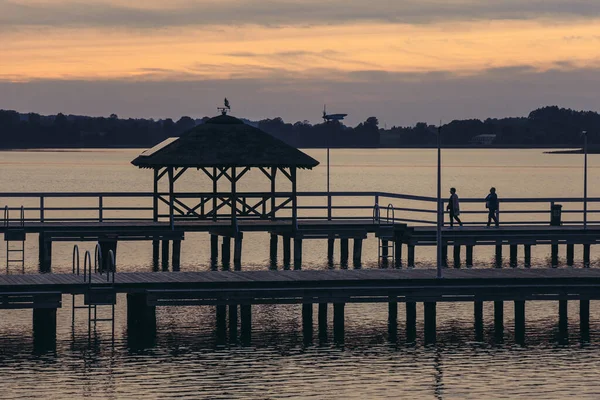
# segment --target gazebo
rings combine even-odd
[[[291,206],[291,217],[287,214],[294,226],[297,226],[297,169],[311,169],[319,164],[316,160],[294,147],[289,145],[265,132],[247,124],[234,117],[224,114],[213,118],[175,138],[169,138],[152,148],[144,152],[132,161],[133,165],[154,170],[154,222],[168,216],[172,229],[176,220],[210,220],[214,221],[231,220],[232,226],[236,227],[239,219],[252,219],[275,220],[277,212]],[[212,182],[212,192],[176,193],[175,183],[186,171],[195,169]],[[259,169],[270,182],[270,190],[262,192],[243,192],[238,189],[238,182],[252,169]],[[291,185],[291,191],[277,192],[276,180],[278,175],[282,175]],[[165,176],[168,180],[168,194],[159,192],[159,183]],[[168,215],[159,212],[159,203],[167,204],[169,211]],[[219,190],[221,181],[226,181],[227,189]]]

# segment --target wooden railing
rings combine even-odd
[[[68,222],[167,221],[169,216],[169,202],[157,202],[153,192],[60,192],[26,193],[0,193],[0,205],[7,204],[3,224],[8,219],[15,223],[22,219],[24,223]],[[436,198],[432,197],[383,192],[298,192],[298,220],[372,220],[376,214],[374,210],[378,207],[380,217],[389,210],[393,210],[393,217],[385,216],[388,220],[416,225],[436,225]],[[548,225],[550,221],[551,204],[562,204],[562,225],[583,225],[584,199],[575,197],[563,198],[500,198],[500,224],[505,225]],[[174,196],[175,220],[198,219],[231,219],[232,193],[178,193]],[[274,200],[269,192],[236,193],[238,219],[268,219],[287,220],[292,218],[292,203],[287,201],[293,193],[277,193]],[[483,198],[461,198],[461,218],[465,225],[481,225],[487,223],[487,212]],[[587,225],[600,224],[600,198],[587,198]],[[227,205],[214,212],[212,208],[213,199],[225,200]],[[158,196],[168,200],[168,193],[159,193]],[[181,205],[187,201],[197,205]]]

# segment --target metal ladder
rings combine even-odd
[[[374,205],[373,216],[373,220],[379,224],[378,233],[378,263],[379,267],[386,266],[395,265],[394,225],[393,227],[395,218],[394,211],[394,206],[390,203],[386,208],[386,213],[385,218],[382,218],[379,205],[377,203]]]
[[[73,334],[75,327],[75,318],[77,309],[87,309],[88,323],[88,340],[91,340],[92,334],[92,330],[96,331],[98,322],[111,322],[111,340],[114,344],[115,324],[115,316],[116,294],[114,287],[116,267],[114,253],[109,250],[109,267],[106,273],[106,280],[102,279],[98,283],[98,280],[93,278],[98,274],[98,266],[102,264],[101,246],[97,243],[94,253],[94,263],[92,267],[91,253],[86,251],[84,257],[84,263],[83,274],[84,282],[89,284],[87,290],[84,294],[83,305],[77,305],[76,298],[78,295],[72,293],[72,328]],[[80,272],[79,250],[76,244],[73,251],[73,273],[80,276]],[[99,317],[99,308],[104,306],[110,307],[109,317]],[[100,273],[99,276],[104,278],[104,273]]]
[[[4,225],[7,229],[5,232],[4,236],[6,244],[6,274],[10,274],[12,269],[19,268],[23,275],[25,272],[25,246],[26,234],[24,230],[24,207],[21,206],[20,211],[20,215],[18,228],[12,228],[10,224],[10,210],[7,204],[4,209]]]

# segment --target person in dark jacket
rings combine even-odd
[[[451,188],[450,191],[451,195],[447,207],[447,211],[449,211],[450,221],[450,227],[454,227],[452,226],[455,219],[461,227],[463,225],[458,215],[460,215],[459,200],[458,196],[455,188]]]
[[[488,208],[488,219],[487,226],[490,226],[492,220],[494,220],[496,228],[499,224],[498,219],[496,214],[498,210],[498,197],[496,193],[496,190],[493,186],[490,190],[490,192],[485,199],[486,203],[486,208]]]

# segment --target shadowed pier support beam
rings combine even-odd
[[[242,344],[247,345],[251,344],[252,330],[252,310],[250,304],[240,305],[240,311],[241,333],[241,340]]]
[[[291,261],[291,237],[287,236],[283,236],[282,238],[283,242],[283,267],[286,271],[290,269]]]
[[[162,251],[161,264],[163,272],[168,270],[169,260],[169,240],[163,239],[162,242]]]
[[[408,250],[407,267],[410,268],[414,268],[415,266],[415,246],[409,244],[408,246]]]
[[[152,243],[152,261],[153,269],[154,271],[158,271],[159,264],[160,250],[160,241],[158,240],[153,240]]]
[[[384,268],[388,268],[389,264],[389,259],[388,261],[389,253],[389,241],[387,240],[383,240],[382,238],[381,243],[381,267]]]
[[[234,344],[237,340],[238,326],[238,304],[232,304],[228,306],[229,310],[228,321],[229,319],[229,341]]]
[[[432,344],[436,342],[436,302],[424,302],[424,328],[425,344]]]
[[[589,323],[590,317],[590,299],[580,299],[580,335],[581,341],[586,342],[590,341],[590,331],[589,327],[590,321]]]
[[[180,271],[181,261],[181,240],[173,240],[172,245],[172,270],[175,271]]]
[[[57,308],[33,308],[33,337],[34,349],[37,351],[50,351],[56,348],[57,326]]]
[[[398,269],[402,269],[402,241],[400,237],[398,236],[397,235],[394,241],[395,250],[395,263],[394,267]]]
[[[474,246],[472,245],[467,245],[466,248],[466,267],[468,268],[472,268],[473,266],[473,252]]]
[[[128,341],[130,346],[139,347],[146,347],[154,344],[156,329],[156,307],[147,304],[147,293],[127,293],[127,321]]]
[[[243,237],[243,233],[239,232],[240,233],[237,233],[234,239],[234,270],[236,271],[240,271],[241,269],[242,249]]]
[[[211,263],[211,267],[213,270],[217,268],[218,260],[218,248],[219,236],[215,234],[210,234],[211,247],[210,249],[211,253],[210,259]]]
[[[495,265],[497,268],[501,268],[502,266],[502,246],[501,244],[497,244],[495,247]]]
[[[313,303],[302,303],[302,317],[303,335],[303,339],[305,344],[310,344],[313,340]]]
[[[504,307],[503,301],[494,301],[494,332],[496,341],[500,342],[503,340],[504,332]]]
[[[327,333],[328,325],[328,303],[319,303],[318,310],[318,328],[319,340],[322,342],[326,342],[328,337],[328,331]]]
[[[227,236],[222,237],[222,245],[221,250],[222,254],[221,256],[222,262],[222,266],[223,270],[228,270],[230,269],[231,259],[231,237]]]
[[[512,244],[509,246],[510,256],[510,266],[515,269],[518,265],[518,245],[516,244]]]
[[[475,339],[477,341],[483,341],[484,334],[483,315],[483,301],[474,301],[474,317]]]
[[[347,238],[341,238],[340,241],[340,267],[343,269],[347,269],[348,265],[349,253],[349,239]]]
[[[558,267],[558,257],[559,249],[558,244],[554,243],[552,244],[551,245],[551,266],[554,268]]]
[[[590,255],[591,245],[589,244],[584,244],[583,247],[583,257],[584,267],[589,268],[590,266]]]
[[[524,247],[524,264],[525,268],[530,268],[531,266],[531,245],[529,244],[525,244]]]
[[[515,300],[514,303],[515,339],[516,344],[525,345],[525,300]]]
[[[327,255],[327,260],[329,268],[333,267],[334,261],[334,254],[335,238],[329,236],[328,240]]]
[[[226,341],[227,319],[227,305],[217,305],[215,310],[216,314],[216,341],[221,344]]]
[[[294,238],[294,269],[296,270],[300,270],[302,266],[302,239],[300,238]]]
[[[567,244],[566,247],[566,252],[567,266],[573,266],[574,264],[574,244]]]
[[[442,263],[443,267],[448,267],[448,245],[443,245],[442,248]]]
[[[269,245],[270,252],[270,259],[269,257],[271,267],[272,269],[276,269],[277,268],[278,246],[278,235],[274,233],[270,233],[270,247]]]
[[[461,264],[461,247],[459,244],[455,244],[453,247],[454,269],[455,268],[460,268]]]
[[[416,338],[416,323],[417,317],[416,306],[416,302],[406,302],[406,342],[411,343],[415,342]]]
[[[388,305],[388,340],[393,343],[397,342],[398,326],[398,305],[397,298],[391,295]]]
[[[564,342],[568,341],[568,300],[559,300],[559,341]]]
[[[344,343],[345,329],[344,323],[345,321],[345,303],[333,303],[334,321],[334,341],[337,343]]]
[[[356,269],[360,269],[362,265],[362,251],[363,239],[361,238],[354,238],[353,241],[353,267]]]
[[[43,232],[39,234],[39,271],[42,273],[46,273],[51,272],[52,262],[51,263],[52,255],[52,242],[49,240],[45,240],[45,235]]]

